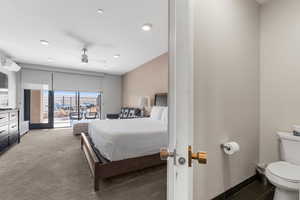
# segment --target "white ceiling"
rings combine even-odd
[[[58,0],[1,0],[0,11],[0,48],[18,62],[28,63],[60,67],[117,74],[123,74],[156,57],[168,51],[168,0]],[[81,50],[85,44],[89,45],[88,55],[90,60],[89,64],[81,64],[80,60]],[[153,23],[153,29],[149,32],[145,32],[141,30],[141,26],[146,23]],[[40,44],[40,40],[45,40],[49,41],[49,46],[44,46]],[[98,8],[103,9],[104,12],[101,16],[97,11]],[[115,59],[113,56],[120,53],[121,58]],[[54,62],[49,62],[47,58],[52,58]]]

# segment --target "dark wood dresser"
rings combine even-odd
[[[0,153],[4,152],[6,150],[13,145],[20,142],[19,125],[19,111],[17,110],[7,110],[3,111],[0,111]]]

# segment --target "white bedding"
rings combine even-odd
[[[110,120],[98,120],[90,122],[89,127],[89,134],[95,146],[101,153],[106,158],[111,161],[115,161],[144,156],[159,153],[161,147],[168,147],[168,141],[167,124],[161,120],[155,120],[148,118],[140,118],[138,119],[132,119]]]

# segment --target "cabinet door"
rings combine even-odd
[[[14,121],[18,119],[18,112],[11,112],[10,115],[10,121]]]
[[[9,129],[9,145],[13,144],[19,141],[19,135],[18,126],[18,122],[16,121],[12,122],[11,123]]]
[[[1,136],[0,139],[0,152],[1,152],[7,148],[9,144],[8,139],[8,135],[4,136]]]
[[[9,132],[7,131],[9,131],[8,124],[0,124],[0,137],[8,136]]]
[[[9,113],[0,113],[0,123],[2,124],[3,123],[7,123],[9,120]]]

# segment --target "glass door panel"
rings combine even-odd
[[[97,92],[79,92],[80,112],[81,115],[83,119],[88,120],[98,119],[101,118],[101,93]]]
[[[72,91],[55,91],[54,94],[54,126],[55,128],[64,127],[69,127],[72,125],[72,121],[80,119],[79,117],[78,100],[78,92]]]
[[[54,127],[57,128],[66,127],[70,127],[75,123],[81,120],[92,120],[101,118],[101,92],[91,92],[69,91],[54,91]]]

